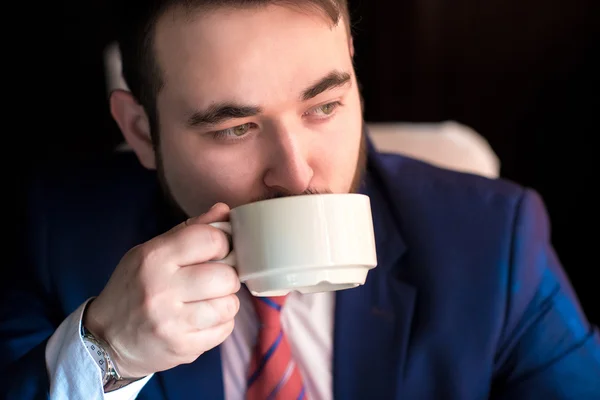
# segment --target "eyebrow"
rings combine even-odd
[[[224,103],[217,103],[202,111],[196,111],[190,116],[187,122],[188,126],[193,127],[197,127],[203,125],[216,125],[230,119],[246,118],[260,114],[263,110],[259,107],[253,106],[244,106],[229,102]]]
[[[192,128],[204,125],[217,125],[222,123],[231,119],[237,119],[246,118],[258,115],[262,112],[262,108],[257,106],[242,105],[232,102],[216,103],[204,110],[193,112],[187,121],[187,125]],[[351,82],[351,74],[339,71],[333,71],[305,90],[301,93],[301,100],[306,101],[311,99],[326,91],[336,88],[344,86]]]
[[[309,100],[326,91],[339,87],[341,87],[351,82],[351,76],[349,73],[338,71],[332,71],[326,76],[320,80],[312,86],[304,91],[303,92],[301,97],[303,101]]]

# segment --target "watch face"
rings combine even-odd
[[[106,375],[106,358],[104,350],[95,342],[91,341],[87,338],[83,338],[83,341],[88,351],[94,360],[101,370],[103,379]]]

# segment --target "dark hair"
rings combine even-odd
[[[133,95],[143,107],[148,115],[152,137],[155,147],[158,143],[158,117],[156,107],[156,98],[163,84],[159,67],[155,61],[153,46],[155,28],[158,20],[166,11],[175,7],[181,7],[190,12],[225,7],[252,7],[276,4],[292,7],[314,10],[323,14],[335,25],[344,20],[350,33],[350,16],[348,10],[347,0],[130,0],[122,10],[119,26],[118,39],[122,61],[123,77]]]

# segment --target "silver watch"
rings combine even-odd
[[[107,393],[121,388],[141,378],[125,378],[121,377],[111,359],[109,353],[105,350],[109,348],[107,343],[96,337],[83,326],[82,324],[81,337],[89,353],[101,370],[102,376],[102,382],[105,394]]]

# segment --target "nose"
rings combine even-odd
[[[313,170],[310,165],[306,147],[303,148],[300,136],[285,129],[279,129],[273,136],[270,152],[270,158],[266,172],[263,179],[265,185],[272,189],[293,195],[302,193],[309,188],[313,177]]]

